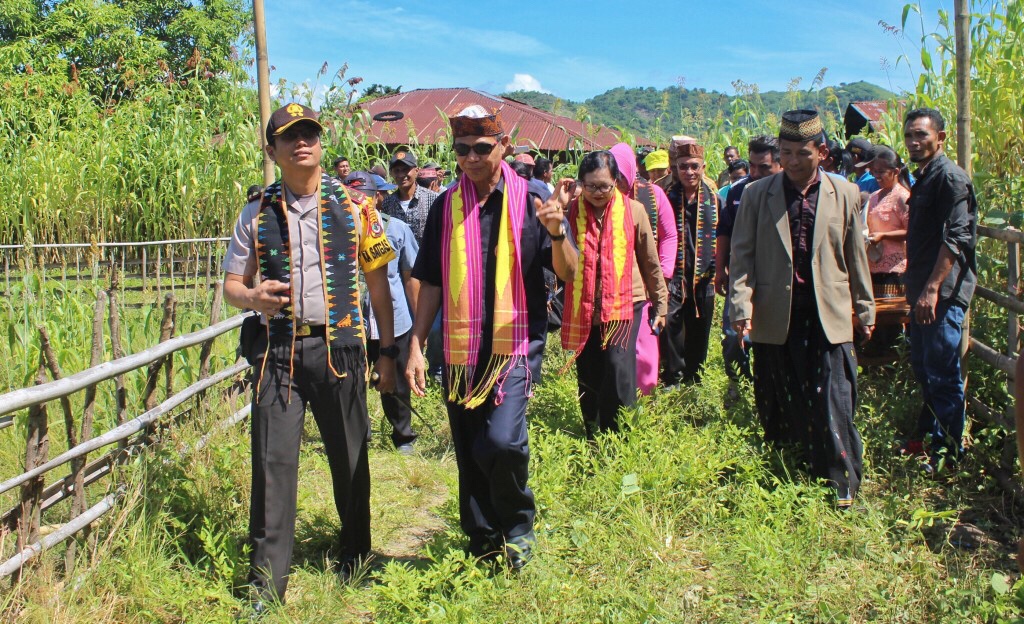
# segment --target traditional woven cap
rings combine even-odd
[[[667,169],[669,165],[669,153],[665,150],[656,150],[649,153],[644,160],[644,165],[647,170],[658,169]]]
[[[450,117],[449,121],[452,131],[453,138],[469,136],[495,136],[504,133],[500,113],[496,112],[490,113],[480,105],[472,105],[463,109],[456,115]]]
[[[673,159],[684,158],[694,158],[705,159],[705,152],[704,147],[695,142],[687,142],[685,143],[680,143],[675,145],[674,155]]]
[[[816,111],[808,109],[798,109],[783,113],[780,124],[779,139],[804,142],[819,138],[823,132],[823,128],[820,117]]]
[[[300,122],[306,122],[315,125],[321,133],[324,129],[318,120],[318,114],[308,107],[293,102],[274,111],[269,118],[265,133],[268,144],[272,141],[272,137],[278,136],[294,125]]]

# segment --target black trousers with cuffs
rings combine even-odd
[[[707,277],[697,281],[692,296],[688,295],[684,301],[680,301],[682,297],[678,279],[674,279],[669,291],[669,301],[666,325],[660,337],[660,353],[662,369],[660,378],[663,385],[668,386],[682,382],[689,383],[699,381],[701,369],[706,361],[714,313],[715,295]]]
[[[366,404],[365,354],[361,346],[330,349],[330,357],[335,369],[344,376],[340,379],[329,369],[327,342],[322,334],[295,339],[290,373],[291,341],[271,341],[265,357],[255,360],[253,376],[254,399],[252,405],[252,489],[249,530],[251,553],[250,582],[263,597],[283,599],[287,587],[295,535],[298,467],[306,406],[310,407],[320,432],[332,477],[334,499],[341,522],[339,537],[341,559],[362,556],[370,552],[370,477],[367,452],[369,425]],[[259,342],[266,344],[266,337],[260,337]],[[257,345],[257,354],[264,349]]]
[[[634,315],[628,338],[624,344],[602,347],[601,326],[593,326],[587,341],[575,362],[576,366],[581,409],[587,437],[591,439],[596,431],[618,431],[618,413],[620,408],[634,405],[637,400],[636,343],[639,330],[644,318],[643,310],[646,302],[634,302]]]
[[[402,335],[395,338],[395,343],[399,350],[399,354],[394,361],[396,368],[396,389],[394,393],[381,395],[381,404],[385,416],[392,426],[391,440],[396,448],[400,446],[414,442],[417,437],[411,426],[411,390],[404,373],[408,362],[411,337],[411,330]],[[379,358],[380,340],[367,340],[367,352],[369,364],[376,363]]]

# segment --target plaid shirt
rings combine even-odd
[[[422,244],[422,240],[427,216],[432,205],[438,194],[426,188],[417,185],[412,199],[409,204],[408,210],[403,210],[397,191],[387,196],[380,207],[380,211],[407,223],[412,230],[418,245]]]

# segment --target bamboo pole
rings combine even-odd
[[[966,171],[969,177],[973,175],[972,162],[971,119],[971,80],[970,17],[968,0],[955,0],[955,32],[956,76],[957,108],[957,156],[958,164]]]
[[[18,554],[0,565],[0,578],[4,578],[21,571],[24,565],[42,552],[69,538],[111,510],[115,504],[124,494],[126,490],[125,486],[121,486],[113,493],[108,495],[85,513],[75,518],[53,533],[40,540],[18,549]]]
[[[17,476],[0,483],[0,495],[78,457],[131,436],[154,423],[162,416],[209,388],[236,375],[245,371],[250,367],[247,362],[242,361],[229,368],[196,383],[135,418],[85,442]]]
[[[74,493],[74,476],[69,474],[46,487],[42,494],[41,512],[45,512],[54,505],[66,499]],[[111,473],[115,460],[122,452],[118,449],[113,449],[99,458],[89,463],[85,470],[85,485],[88,486]],[[21,511],[20,507],[14,507],[6,512],[0,519],[0,527],[6,526],[11,530],[16,530],[17,523]]]
[[[238,314],[212,327],[205,328],[190,334],[178,337],[135,354],[72,375],[63,380],[52,382],[39,386],[24,388],[0,395],[0,415],[7,414],[29,407],[65,396],[84,389],[90,384],[109,379],[151,364],[180,349],[201,344],[207,340],[238,328],[245,318],[245,314]]]
[[[267,48],[264,5],[263,0],[253,0],[253,8],[254,28],[257,62],[257,71],[260,118],[261,122],[259,132],[261,146],[263,150],[263,169],[264,187],[268,186],[274,182],[275,176],[274,163],[266,152],[266,140],[264,130],[267,126],[271,112],[268,53]]]

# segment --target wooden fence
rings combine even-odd
[[[220,322],[220,288],[216,288],[210,327],[184,336],[173,338],[174,294],[166,295],[160,343],[140,353],[126,357],[120,349],[116,300],[117,288],[112,288],[107,296],[98,297],[94,318],[92,367],[63,379],[44,328],[39,329],[43,347],[35,386],[0,395],[0,430],[12,424],[12,413],[28,409],[28,425],[25,472],[0,484],[0,495],[20,486],[22,503],[0,515],[0,531],[17,531],[17,555],[0,564],[0,579],[20,572],[23,566],[40,553],[84,531],[116,505],[126,492],[122,483],[93,506],[86,509],[85,487],[112,473],[117,461],[153,442],[153,428],[164,417],[189,400],[219,384],[236,378],[250,366],[243,361],[212,375],[208,366],[213,340],[241,326],[243,314]],[[1018,297],[1022,232],[978,226],[978,234],[1007,244],[1007,280],[1004,292],[978,284],[977,296],[1007,311],[1007,338],[1005,349],[991,346],[973,337],[969,339],[969,354],[1006,374],[1012,391],[1020,335],[1017,315],[1024,314],[1024,303]],[[113,379],[117,387],[118,426],[94,438],[91,430],[97,383]],[[174,394],[171,355],[178,350],[202,345],[199,381]],[[49,460],[48,455],[47,404],[59,400],[63,414],[69,450]],[[148,367],[143,413],[129,420],[125,403],[124,373]],[[1017,454],[1012,435],[991,472],[1006,489],[1024,496],[1012,466]],[[73,497],[72,519],[43,538],[39,534],[42,513],[68,497]],[[968,403],[977,417],[1011,431],[1015,430],[1012,405],[1007,412],[994,409],[969,394]],[[114,360],[103,363],[98,361],[102,336],[103,309],[108,299]],[[85,391],[85,403],[80,435],[75,429],[68,396]],[[47,472],[70,462],[71,472],[47,486],[43,481]],[[217,425],[225,428],[248,416],[249,405]],[[167,398],[157,406],[155,395],[163,369]],[[116,444],[115,448],[87,464],[88,453]],[[66,571],[73,569],[75,550],[73,542],[66,553]],[[213,433],[205,434],[193,448],[203,447]],[[182,241],[161,241],[150,245],[175,244]],[[211,243],[221,244],[224,239],[206,239]],[[46,381],[47,371],[54,380]]]
[[[210,372],[213,340],[239,328],[245,315],[240,314],[221,322],[221,288],[215,288],[209,327],[186,335],[174,337],[175,297],[168,293],[165,299],[159,344],[134,355],[125,355],[121,347],[116,288],[99,293],[94,311],[91,367],[68,377],[63,377],[44,327],[39,328],[42,349],[36,376],[36,385],[0,395],[0,429],[12,425],[12,414],[27,409],[27,437],[24,473],[0,483],[0,495],[20,487],[20,504],[0,514],[0,533],[17,532],[17,554],[0,564],[0,578],[20,574],[25,564],[44,551],[84,531],[89,540],[90,525],[114,508],[125,493],[125,484],[115,484],[104,498],[87,509],[85,487],[112,473],[118,463],[156,441],[156,430],[163,420],[188,401],[225,382],[235,380],[250,367],[244,360],[215,373]],[[94,438],[92,433],[97,383],[114,380],[117,426]],[[175,393],[173,381],[173,353],[194,346],[201,346],[198,382]],[[124,374],[145,368],[148,376],[142,398],[144,412],[129,420]],[[48,458],[49,434],[48,409],[54,401],[59,402],[69,449],[55,457]],[[71,519],[44,537],[40,532],[43,513],[67,498],[72,498]],[[109,300],[109,330],[114,359],[101,363],[104,312]],[[84,391],[84,404],[78,431],[69,396]],[[48,473],[70,462],[70,473],[46,485],[45,478]],[[72,542],[65,553],[65,572],[70,574],[74,566],[77,542]],[[156,395],[163,372],[166,399],[158,405]],[[248,405],[221,425],[237,422],[248,415]],[[99,458],[88,461],[89,453],[117,445]],[[195,448],[205,445],[210,434],[205,435]]]
[[[1024,303],[1019,299],[1020,263],[1020,249],[1024,239],[1024,232],[1011,229],[999,229],[978,225],[978,237],[985,237],[1005,244],[1007,273],[1005,285],[998,289],[978,283],[975,291],[976,299],[982,299],[995,305],[1007,313],[1006,345],[988,345],[972,335],[968,341],[968,352],[971,356],[1007,375],[1008,395],[1012,398],[1020,339],[1019,315],[1024,314]],[[1018,495],[1024,495],[1024,491],[1016,475],[1018,471],[1014,465],[1018,452],[1015,436],[1009,435],[997,461],[989,466],[991,473],[1004,489]],[[968,385],[967,402],[974,416],[984,422],[1001,427],[1012,434],[1016,429],[1013,402],[1003,410],[993,408],[972,394]]]
[[[117,269],[121,277],[120,291],[154,289],[162,296],[164,288],[175,294],[180,289],[196,290],[195,286],[211,287],[218,279],[221,273],[220,265],[227,247],[228,238],[195,238],[145,242],[77,243],[29,245],[0,245],[0,257],[4,272],[4,296],[11,292],[11,283],[27,270],[41,270],[55,274],[59,271],[62,282],[93,282],[103,279],[108,268]]]

